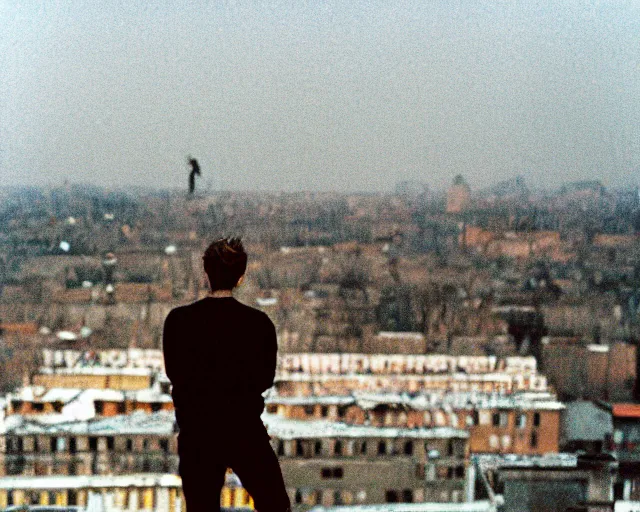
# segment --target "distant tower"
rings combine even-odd
[[[188,157],[188,162],[191,167],[191,171],[189,175],[189,195],[193,195],[195,188],[195,175],[201,176],[200,166],[195,158]]]
[[[447,200],[446,213],[460,213],[467,209],[470,199],[470,188],[469,186],[461,175],[457,175],[447,193]]]

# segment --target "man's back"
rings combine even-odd
[[[208,297],[191,304],[173,309],[165,321],[163,344],[166,372],[173,385],[173,395],[178,424],[181,430],[202,427],[219,429],[239,427],[244,418],[258,418],[264,409],[263,391],[272,386],[275,373],[277,346],[275,329],[270,319],[260,311],[249,307],[230,297],[218,298]]]

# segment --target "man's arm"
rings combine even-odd
[[[276,371],[277,353],[277,337],[275,327],[272,321],[266,316],[266,322],[263,351],[263,358],[260,362],[259,386],[261,392],[267,390],[273,386]]]
[[[162,338],[162,346],[164,359],[165,369],[167,376],[173,385],[175,380],[178,365],[176,349],[176,324],[175,326],[176,315],[175,310],[171,310],[167,316],[164,323]]]

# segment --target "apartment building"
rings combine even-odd
[[[4,420],[0,440],[0,475],[48,476],[53,475],[89,475],[120,474],[144,472],[177,472],[177,451],[173,412],[162,411],[151,414],[140,412],[112,417],[81,421],[66,421],[63,415],[53,418],[42,419],[17,415],[9,416]]]
[[[384,354],[322,354],[304,353],[300,354],[285,354],[280,359],[275,385],[279,394],[284,396],[347,395],[353,391],[360,392],[477,392],[506,394],[531,391],[540,392],[548,391],[546,376],[537,373],[536,359],[532,357],[509,357],[501,359],[491,356],[467,356]]]
[[[266,410],[270,413],[286,418],[305,420],[323,419],[379,427],[424,428],[449,427],[464,429],[470,433],[469,444],[471,453],[505,453],[534,454],[555,453],[559,452],[561,414],[565,406],[548,393],[534,393],[504,396],[479,393],[458,393],[409,394],[405,393],[353,393],[349,395],[300,396],[282,396],[272,393],[266,400]]]
[[[295,420],[264,413],[262,418],[272,438],[272,445],[279,458],[286,486],[292,502],[301,510],[317,505],[434,502],[468,502],[470,490],[467,476],[468,460],[468,432],[450,427],[422,428],[377,427],[324,420]]]

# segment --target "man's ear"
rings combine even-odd
[[[243,274],[238,280],[236,287],[237,287],[241,286],[244,281],[245,277],[245,274]]]

